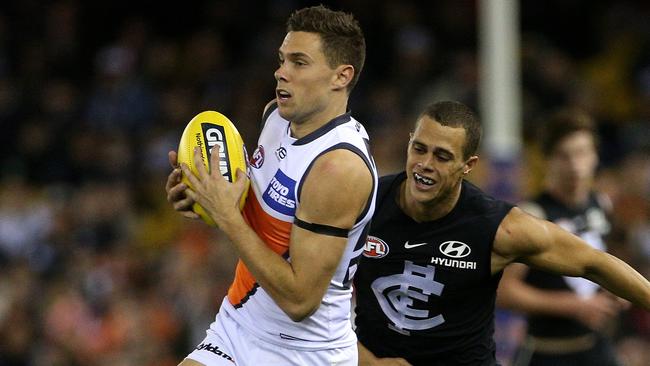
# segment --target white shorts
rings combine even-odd
[[[358,356],[356,343],[350,347],[313,351],[297,350],[278,346],[267,342],[252,334],[235,322],[225,311],[221,311],[217,316],[206,332],[208,336],[186,357],[208,366],[262,366],[283,366],[290,365],[303,366],[307,365],[312,366],[328,365],[345,366],[358,366]]]

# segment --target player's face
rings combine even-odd
[[[559,178],[552,181],[565,186],[559,188],[571,191],[581,187],[590,185],[595,174],[598,162],[598,157],[593,137],[589,132],[583,131],[578,131],[563,138],[554,149],[548,159],[548,175]]]
[[[336,72],[328,64],[322,49],[321,38],[319,34],[306,32],[288,32],[278,52],[279,66],[274,75],[277,81],[276,98],[280,115],[293,123],[302,123],[309,120],[328,106],[332,89],[332,81],[336,76]]]
[[[407,176],[406,187],[406,194],[417,203],[432,204],[443,201],[459,189],[459,185],[465,172],[469,172],[477,159],[476,155],[468,160],[463,159],[463,148],[465,144],[466,132],[464,128],[444,126],[427,116],[423,116],[419,121],[410,141],[408,147],[406,169]]]

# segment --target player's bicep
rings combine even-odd
[[[263,128],[267,120],[272,112],[276,109],[277,109],[277,100],[273,99],[266,104],[263,110],[260,126],[260,130]]]
[[[568,232],[556,225],[548,221],[539,219],[515,208],[505,218],[497,233],[497,239],[495,243],[495,248],[504,252],[515,261],[527,264],[533,267],[559,274],[573,276],[579,276],[583,275],[593,255],[593,249],[578,237]]]
[[[296,213],[292,233],[290,252],[294,269],[316,282],[325,275],[328,283],[340,260],[346,245],[348,234],[372,197],[373,181],[372,174],[359,156],[347,150],[335,150],[325,154],[317,159],[305,180],[300,195],[300,204]]]
[[[303,182],[299,198],[300,202],[299,211],[295,214],[298,218],[306,222],[346,229],[352,228],[372,197],[373,181],[372,173],[360,156],[353,152],[343,149],[328,152],[317,159],[314,163],[308,175]]]
[[[314,296],[323,291],[331,279],[339,263],[345,249],[347,241],[347,237],[338,236],[321,233],[300,227],[294,226],[291,235],[291,243],[290,253],[292,266],[303,282],[305,288],[309,290],[314,290]]]
[[[577,236],[569,232],[550,222],[545,223],[550,234],[549,242],[538,254],[528,257],[524,262],[534,267],[542,269],[559,274],[570,276],[584,276],[591,264],[599,253]]]

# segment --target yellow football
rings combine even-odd
[[[187,125],[181,137],[178,150],[178,164],[185,163],[195,175],[199,174],[194,162],[194,147],[200,147],[202,160],[205,167],[210,172],[211,150],[215,145],[219,145],[219,168],[223,177],[230,182],[236,182],[236,172],[238,168],[247,173],[248,165],[248,156],[241,136],[234,124],[225,116],[215,111],[204,111],[195,116]],[[193,209],[208,225],[216,226],[211,218],[199,204],[195,202]],[[243,208],[248,190],[248,186],[240,202],[240,209]],[[189,186],[192,187],[187,177],[183,176],[182,181]]]

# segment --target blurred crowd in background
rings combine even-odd
[[[314,2],[286,0],[246,1],[196,1],[161,3],[56,1],[23,0],[3,2],[0,12],[0,366],[125,365],[176,365],[201,339],[231,281],[236,258],[222,234],[200,223],[183,219],[167,204],[163,185],[170,170],[166,152],[176,148],[185,124],[198,112],[212,108],[232,118],[242,134],[250,151],[254,150],[263,105],[274,97],[277,50],[285,34],[284,24],[291,11]],[[650,278],[650,3],[646,1],[524,0],[520,3],[524,142],[517,196],[523,198],[538,191],[542,169],[535,137],[540,118],[557,108],[569,105],[583,108],[595,117],[601,133],[601,165],[596,186],[610,195],[614,203],[613,230],[608,243],[612,252]],[[354,115],[368,127],[374,155],[382,175],[402,170],[409,131],[417,112],[430,101],[456,99],[478,109],[477,3],[465,0],[415,1],[357,1],[323,1],[332,8],[354,12],[366,34],[368,49],[366,66],[349,104]],[[631,308],[610,329],[620,356],[629,365],[650,365],[650,314]],[[522,335],[523,318],[499,312],[497,339],[501,361],[505,366]],[[481,186],[490,179],[489,156],[483,156],[481,169],[470,178]]]

